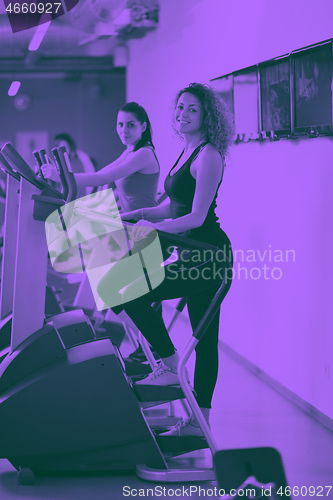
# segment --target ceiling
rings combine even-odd
[[[0,77],[10,73],[53,72],[108,71],[121,66],[126,66],[126,57],[116,57],[120,50],[126,50],[126,41],[130,38],[143,37],[147,31],[156,28],[158,20],[159,0],[95,0],[93,6],[99,6],[104,13],[100,16],[90,10],[92,3],[87,0],[80,0],[77,6],[63,16],[52,20],[37,51],[29,51],[29,46],[37,28],[33,28],[13,33],[5,8],[3,0],[0,0]]]

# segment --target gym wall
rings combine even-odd
[[[0,123],[0,141],[9,141],[17,147],[17,132],[47,131],[49,136],[49,148],[55,147],[51,140],[58,133],[67,132],[74,138],[78,147],[97,160],[100,169],[118,157],[123,152],[123,147],[116,132],[116,119],[118,110],[125,103],[125,73],[102,75],[98,77],[84,76],[71,80],[64,79],[64,75],[57,78],[44,77],[31,74],[26,78],[20,77],[22,93],[28,95],[32,100],[27,110],[19,110],[14,107],[14,99],[7,96],[8,89],[13,78],[0,78],[0,104],[2,116],[7,118]]]
[[[235,266],[236,278],[222,308],[220,339],[275,380],[333,420],[332,386],[333,382],[333,317],[331,284],[333,280],[332,252],[333,242],[332,222],[333,202],[331,187],[333,182],[332,155],[332,137],[273,142],[240,144],[232,146],[218,202],[218,211],[222,228],[227,232],[237,253]],[[328,0],[320,0],[313,6],[305,6],[301,0],[283,0],[277,4],[263,0],[231,2],[224,0],[170,0],[161,3],[160,27],[141,40],[131,40],[127,73],[127,100],[136,100],[148,109],[154,131],[154,140],[162,168],[162,180],[174,162],[181,148],[180,142],[172,133],[172,100],[179,89],[193,81],[207,82],[211,79],[332,37],[333,4]],[[248,271],[241,270],[237,276],[238,265]]]

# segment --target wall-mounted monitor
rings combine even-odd
[[[255,138],[259,132],[258,99],[258,70],[256,66],[251,68],[234,74],[234,104],[235,126],[235,133],[240,136],[244,135],[249,138]]]
[[[233,94],[233,75],[218,78],[210,81],[210,86],[217,91],[218,95],[223,99],[231,113],[234,113]]]
[[[267,133],[271,132],[279,137],[290,135],[291,131],[290,84],[290,60],[287,55],[277,60],[268,61],[259,65],[260,75],[261,122],[261,130]]]
[[[211,86],[216,89],[223,98],[234,115],[235,142],[247,141],[253,139],[263,139],[269,137],[273,139],[284,137],[290,138],[305,135],[312,137],[322,135],[333,134],[333,38],[315,45],[309,46],[241,70],[211,80]]]
[[[295,133],[302,133],[307,132],[311,129],[316,129],[318,133],[328,131],[332,131],[332,42],[330,42],[317,46],[297,51],[292,54],[293,72],[294,128]]]

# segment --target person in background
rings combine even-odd
[[[61,133],[54,136],[54,141],[55,147],[65,146],[68,153],[71,166],[73,173],[86,173],[88,174],[95,173],[95,167],[93,162],[89,155],[83,151],[77,148],[76,144],[74,140],[69,134],[65,133]],[[78,190],[77,197],[79,198],[86,195],[90,194],[92,192],[92,188],[88,187],[83,188],[78,186]]]

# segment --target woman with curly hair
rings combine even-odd
[[[132,230],[132,238],[137,241],[145,237],[154,229],[186,236],[192,239],[212,244],[225,252],[232,265],[232,254],[230,241],[219,225],[215,211],[217,194],[223,178],[224,162],[231,141],[232,127],[228,112],[224,104],[209,86],[196,83],[192,83],[178,93],[175,103],[174,118],[174,130],[184,142],[184,150],[167,176],[164,186],[169,198],[168,202],[159,206],[135,211],[122,215],[123,219],[139,220]],[[136,384],[157,385],[174,385],[179,384],[177,369],[179,358],[161,317],[150,307],[153,302],[186,296],[188,312],[193,332],[221,284],[223,278],[227,278],[228,290],[231,284],[231,278],[220,272],[225,270],[226,263],[213,262],[213,258],[207,262],[201,250],[188,251],[178,248],[178,260],[164,266],[165,278],[159,286],[137,299],[129,300],[125,291],[122,296],[123,308],[156,351],[162,360],[151,374]],[[216,384],[218,369],[218,351],[219,313],[217,313],[203,337],[196,346],[196,357],[194,387],[198,403],[208,423],[212,396]],[[167,434],[202,436],[202,431],[193,415],[189,420],[182,422]],[[112,268],[99,284],[98,292],[106,304],[112,305],[111,294],[112,278]],[[168,248],[169,256],[174,248]],[[164,218],[163,222],[153,223]]]

